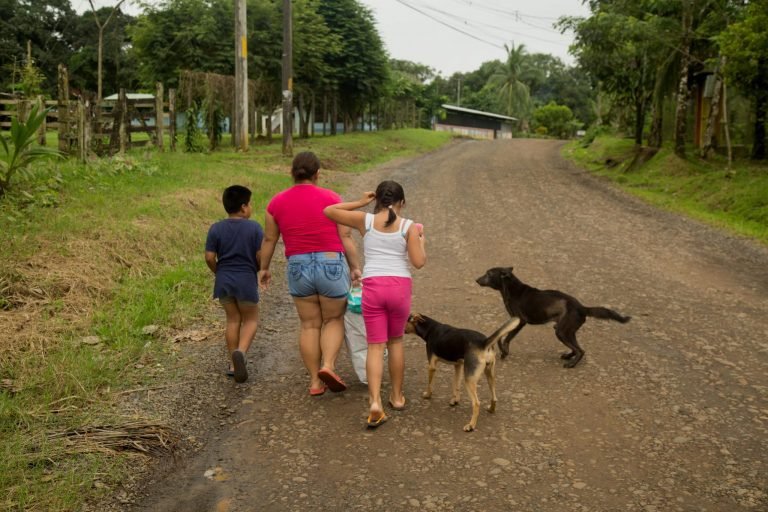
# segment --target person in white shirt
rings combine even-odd
[[[420,269],[426,263],[425,240],[422,226],[400,216],[405,203],[404,191],[401,185],[393,181],[382,181],[374,192],[367,192],[357,201],[338,203],[324,208],[325,215],[335,222],[358,230],[363,237],[364,255],[362,309],[368,345],[366,364],[369,393],[369,414],[366,425],[370,428],[376,428],[388,419],[383,407],[381,397],[384,351],[387,347],[391,387],[388,403],[392,409],[401,410],[406,406],[403,391],[404,369],[404,350],[402,345],[405,325],[410,313],[412,291],[411,266]],[[373,214],[357,210],[376,200]]]

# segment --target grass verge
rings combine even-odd
[[[75,510],[113,490],[129,470],[133,458],[169,448],[174,435],[121,400],[124,391],[140,386],[160,385],[174,378],[174,348],[168,338],[201,320],[209,306],[211,278],[201,256],[208,225],[224,216],[220,201],[221,190],[235,182],[252,188],[255,220],[262,222],[267,199],[290,184],[289,159],[281,156],[278,138],[271,145],[257,144],[244,154],[227,149],[209,154],[135,152],[125,157],[83,165],[73,161],[38,168],[0,203],[0,331],[10,334],[0,351],[0,510]],[[320,156],[325,169],[357,173],[390,159],[427,152],[450,141],[448,134],[423,130],[403,130],[294,140],[294,151],[313,150]],[[341,180],[323,185],[343,188]]]
[[[564,156],[597,175],[610,179],[627,191],[658,207],[684,214],[739,235],[755,239],[768,245],[768,162],[737,161],[729,171],[724,159],[720,157],[705,161],[693,156],[686,159],[678,158],[670,148],[662,148],[644,164],[636,167],[631,165],[634,154],[633,141],[614,137],[604,136],[598,138],[586,149],[576,140],[563,148]]]

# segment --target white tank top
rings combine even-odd
[[[411,278],[410,263],[408,259],[406,235],[413,220],[401,219],[399,230],[391,233],[376,230],[373,225],[374,215],[366,212],[365,222],[366,232],[363,239],[365,262],[363,272],[363,279],[370,277],[382,277],[386,276]]]

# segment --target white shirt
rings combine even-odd
[[[363,279],[370,277],[411,277],[410,264],[407,253],[407,246],[406,235],[413,220],[401,219],[399,230],[391,233],[376,230],[373,225],[374,215],[366,212],[365,224],[366,232],[363,238],[365,262],[363,272]]]

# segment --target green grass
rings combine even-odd
[[[651,159],[638,169],[627,170],[633,154],[633,141],[626,139],[604,136],[598,138],[587,148],[581,147],[577,141],[564,147],[564,155],[594,173],[612,180],[624,189],[654,205],[689,216],[746,237],[768,244],[768,163],[758,163],[745,160],[735,162],[731,170],[727,169],[726,161],[720,156],[706,161],[692,155],[685,159],[678,158],[669,148],[663,148]],[[611,159],[619,164],[612,167],[606,165],[606,159]]]
[[[11,346],[0,349],[0,378],[14,385],[0,390],[0,510],[79,510],[84,502],[113,491],[129,468],[129,454],[75,453],[46,435],[87,426],[119,422],[125,412],[119,391],[171,381],[177,373],[173,343],[141,332],[146,325],[158,325],[165,333],[193,327],[210,313],[211,276],[202,259],[202,249],[209,224],[225,216],[220,203],[221,190],[235,182],[252,188],[255,219],[261,222],[268,198],[290,185],[290,158],[282,157],[279,137],[270,145],[256,144],[246,153],[238,153],[225,145],[221,151],[205,154],[133,151],[124,159],[103,160],[86,166],[73,161],[41,165],[30,178],[14,183],[15,188],[0,204],[0,330],[14,333]],[[402,130],[294,140],[294,153],[309,149],[319,154],[325,168],[354,174],[394,158],[418,154],[437,148],[451,140],[446,134],[422,130]],[[83,343],[83,336],[99,336],[100,344]],[[344,184],[338,180],[324,185],[339,188]]]

